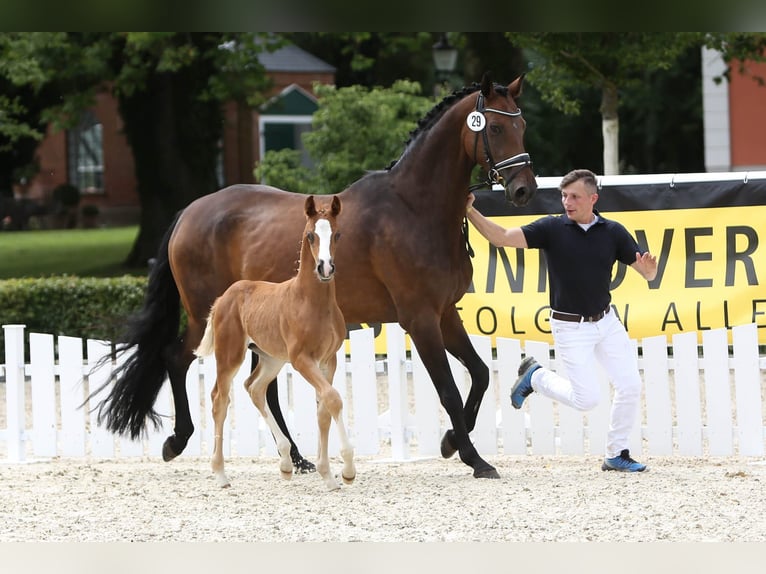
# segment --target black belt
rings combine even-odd
[[[573,322],[596,322],[602,319],[610,311],[610,306],[607,306],[604,310],[597,314],[592,316],[584,316],[576,314],[565,313],[556,311],[551,311],[551,318],[564,321]]]

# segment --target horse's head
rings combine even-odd
[[[333,279],[335,271],[334,257],[337,240],[341,237],[337,227],[337,217],[341,210],[341,202],[337,195],[327,199],[318,206],[314,196],[308,196],[305,202],[305,212],[307,220],[304,232],[304,239],[307,243],[314,259],[314,268],[319,280],[325,282]]]
[[[489,183],[502,185],[507,200],[517,206],[525,206],[537,191],[537,184],[531,167],[532,163],[529,154],[525,151],[523,140],[526,124],[515,101],[522,93],[523,75],[512,82],[506,87],[493,84],[488,74],[484,74],[480,90],[473,98],[465,98],[475,103],[467,114],[463,140],[466,151],[480,165],[487,171]]]

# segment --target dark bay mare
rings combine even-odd
[[[479,455],[469,438],[484,394],[489,384],[489,371],[472,346],[455,306],[470,285],[472,270],[463,223],[472,170],[478,164],[487,172],[489,182],[502,184],[507,200],[518,206],[526,205],[538,188],[523,142],[525,123],[516,101],[522,90],[523,76],[506,86],[495,84],[486,75],[480,83],[453,93],[434,107],[418,124],[399,159],[388,170],[369,173],[338,194],[343,204],[343,240],[337,249],[337,300],[347,324],[398,322],[411,337],[453,426],[441,440],[441,454],[446,458],[458,452],[461,460],[472,468],[474,477],[497,478],[499,473]],[[134,351],[118,371],[109,395],[99,405],[99,419],[113,432],[139,438],[148,420],[158,424],[160,415],[152,408],[167,372],[172,389],[175,415],[174,433],[165,440],[162,457],[167,461],[181,454],[194,430],[185,385],[187,371],[203,333],[212,302],[238,279],[284,281],[296,273],[296,240],[305,225],[304,196],[263,185],[235,185],[199,198],[182,211],[169,229],[151,273],[143,308],[129,320],[127,334],[117,351]],[[464,405],[450,370],[447,351],[463,363],[471,375],[472,385]],[[293,445],[292,460],[298,466],[311,465],[302,457],[286,429],[272,383],[267,400],[277,422]],[[179,298],[188,316],[188,329],[179,336]]]

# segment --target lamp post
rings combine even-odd
[[[435,95],[439,96],[439,87],[447,82],[451,73],[455,70],[457,60],[458,52],[456,48],[450,44],[446,33],[442,33],[439,39],[433,46],[432,51],[434,64],[436,71],[437,82],[434,89]]]

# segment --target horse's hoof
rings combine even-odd
[[[474,478],[498,479],[501,477],[494,467],[489,467],[482,470],[474,470]]]
[[[284,471],[280,469],[280,475],[282,479],[286,481],[290,481],[292,479],[293,475],[292,469],[289,471]]]
[[[348,485],[352,484],[354,482],[356,475],[353,476],[349,478],[344,475],[341,472],[341,475],[343,482],[344,483]]]
[[[453,444],[454,438],[454,430],[448,430],[445,434],[441,442],[441,453],[442,457],[446,459],[451,458],[457,451],[457,447]]]
[[[306,474],[316,472],[316,466],[305,458],[301,457],[293,462],[296,474]]]
[[[162,452],[162,457],[165,462],[170,461],[177,457],[180,453],[175,452],[170,444],[173,438],[172,436],[167,438],[163,445]]]

